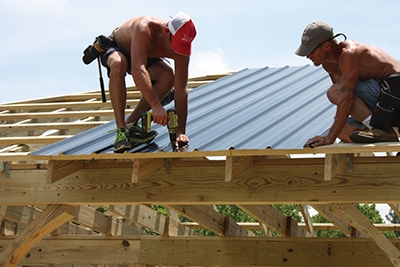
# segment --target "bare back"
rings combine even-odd
[[[165,57],[174,58],[174,52],[166,49],[163,42],[162,33],[163,29],[166,24],[166,21],[152,16],[140,16],[129,20],[120,26],[114,33],[115,39],[118,45],[123,51],[126,55],[130,55],[131,51],[132,45],[143,46],[146,48],[147,58],[161,57]]]
[[[361,81],[371,79],[378,80],[389,75],[400,71],[400,62],[382,50],[374,46],[366,44],[361,44],[354,41],[344,41],[338,44],[340,51],[337,62],[334,63],[330,62],[324,62],[323,67],[330,73],[342,77],[343,67],[340,66],[353,65],[358,65],[358,80]],[[352,62],[348,62],[349,60],[353,60],[356,59],[360,63]]]

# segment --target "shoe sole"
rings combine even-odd
[[[116,149],[114,147],[114,153],[125,153],[123,152],[127,151],[131,149],[131,147],[125,146],[121,146]]]
[[[134,139],[130,138],[129,140],[131,144],[141,144],[150,142],[158,135],[157,131],[156,134],[152,136],[145,139]]]
[[[399,142],[398,138],[394,139],[395,138],[388,140],[390,139],[386,139],[377,137],[373,137],[362,135],[361,135],[357,132],[358,133],[353,133],[350,135],[350,139],[355,143],[367,143],[386,142]]]

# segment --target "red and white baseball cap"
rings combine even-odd
[[[187,15],[180,11],[176,16],[171,16],[170,15],[171,19],[168,23],[168,27],[172,35],[172,47],[175,52],[182,55],[187,56],[191,56],[191,45],[196,35],[196,31],[195,26],[191,18]]]

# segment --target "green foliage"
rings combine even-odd
[[[291,217],[299,223],[302,222],[302,218],[299,205],[295,204],[283,204],[285,205],[279,204],[275,204],[277,205],[272,205],[286,216]]]
[[[395,212],[391,209],[390,209],[388,214],[386,215],[386,219],[391,223],[395,224],[399,224],[400,223],[400,219]],[[400,231],[394,231],[394,234],[396,238],[399,238],[400,236]]]

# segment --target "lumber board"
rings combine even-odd
[[[331,210],[347,222],[357,229],[362,232],[374,241],[377,245],[385,254],[389,259],[394,266],[400,266],[400,253],[399,249],[394,246],[380,231],[376,229],[368,219],[352,204],[339,204],[335,203],[330,205]]]
[[[86,204],[129,204],[156,203],[170,205],[203,205],[226,204],[316,204],[343,203],[387,203],[391,204],[399,202],[400,176],[400,164],[381,164],[363,163],[354,165],[354,173],[338,173],[331,181],[324,181],[324,165],[288,165],[254,166],[238,176],[232,181],[228,183],[224,182],[225,172],[225,165],[210,168],[198,167],[171,167],[171,174],[167,174],[164,170],[160,170],[136,184],[130,183],[132,170],[128,168],[124,169],[83,169],[51,185],[46,184],[46,170],[35,170],[30,175],[32,180],[26,180],[26,170],[9,171],[11,179],[6,178],[6,173],[0,171],[0,205],[30,205],[34,201],[41,204],[58,203],[66,203],[79,205]]]
[[[117,237],[97,237],[93,236],[79,237],[54,237],[44,238],[29,251],[29,257],[22,258],[21,263],[25,265],[64,264],[75,264],[79,265],[90,264],[122,265],[137,264],[143,264],[155,266],[248,266],[280,267],[285,266],[308,267],[327,267],[348,266],[350,262],[352,267],[392,267],[393,265],[375,243],[369,239],[355,239],[336,238],[332,239],[320,238],[277,238],[267,237],[263,238],[243,237],[146,237],[125,236]],[[0,239],[0,250],[12,242],[12,238]],[[399,247],[400,242],[397,238],[390,241],[394,246]]]
[[[0,144],[4,144],[8,145],[15,144],[50,144],[69,138],[73,136],[74,135],[59,135],[55,136],[34,136],[14,137],[0,137]]]
[[[111,109],[109,110],[94,110],[70,111],[48,112],[39,112],[31,113],[27,112],[23,113],[14,113],[0,114],[0,120],[5,120],[3,121],[12,120],[35,119],[48,119],[75,118],[94,117],[92,116],[99,117],[105,116],[108,117],[113,117],[115,112]],[[125,114],[130,114],[134,109],[125,109]]]
[[[73,218],[73,207],[64,205],[48,205],[45,210],[36,217],[34,221],[30,223],[20,235],[0,253],[0,266],[16,266],[19,262],[34,245],[47,234],[62,225],[69,220]]]
[[[3,131],[13,131],[34,130],[39,130],[62,129],[84,129],[96,127],[102,125],[106,123],[108,123],[108,121],[93,121],[89,122],[68,122],[40,123],[33,123],[11,124],[0,124],[0,130]]]

